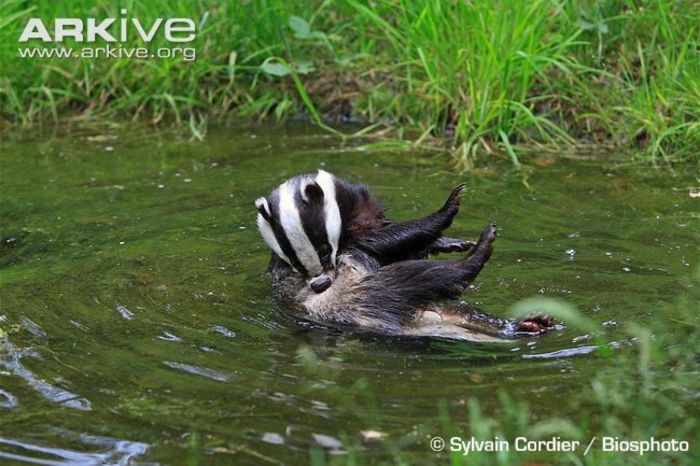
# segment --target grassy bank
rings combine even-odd
[[[342,121],[359,121],[375,134],[451,150],[462,166],[469,168],[477,156],[492,153],[504,154],[519,164],[516,154],[522,147],[543,144],[562,146],[592,143],[623,149],[650,161],[698,160],[700,133],[700,9],[693,0],[665,1],[608,0],[596,2],[490,0],[478,1],[405,0],[249,1],[106,2],[41,1],[34,5],[18,0],[4,2],[0,24],[2,75],[0,79],[0,113],[7,124],[24,124],[69,118],[134,118],[156,123],[172,121],[189,126],[194,135],[203,137],[208,120],[224,116],[288,118],[304,115],[329,128]],[[50,30],[56,17],[135,18],[150,26],[157,17],[191,17],[197,25],[197,38],[187,46],[196,47],[196,60],[116,58],[20,58],[17,43],[29,17],[42,17]],[[131,35],[123,46],[174,47],[160,33],[147,45]],[[54,47],[32,39],[30,47]],[[68,39],[62,46],[82,48]]]

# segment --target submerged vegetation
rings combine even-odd
[[[305,115],[328,129],[340,122],[357,122],[366,126],[362,132],[451,150],[466,169],[480,153],[506,153],[518,166],[517,149],[542,144],[561,146],[590,143],[624,150],[650,161],[698,160],[700,141],[700,10],[694,0],[614,0],[576,2],[559,0],[515,1],[303,0],[135,2],[96,2],[46,1],[34,6],[19,0],[10,0],[3,5],[0,32],[3,64],[0,80],[0,112],[6,124],[27,124],[51,119],[107,117],[130,117],[154,122],[172,121],[189,126],[195,136],[202,137],[209,119],[229,115],[280,119]],[[149,27],[157,18],[190,17],[198,25],[195,41],[185,44],[167,43],[161,33],[149,44],[131,33],[122,47],[143,46],[152,49],[184,45],[196,48],[196,61],[180,57],[155,59],[119,58],[20,58],[19,46],[47,48],[57,44],[32,40],[22,45],[18,41],[29,17],[42,17],[50,30],[56,17],[136,18]],[[67,40],[60,47],[84,47]]]

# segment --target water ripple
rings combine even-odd
[[[590,345],[586,346],[582,346],[574,348],[569,348],[552,352],[531,354],[524,354],[520,356],[524,359],[550,359],[570,357],[589,354],[599,349],[599,345]],[[621,347],[621,343],[614,341],[608,344],[611,348],[617,349]]]
[[[227,338],[231,338],[232,339],[236,337],[236,333],[233,331],[222,325],[215,325],[210,328],[210,330],[214,332],[222,335]]]
[[[18,403],[16,397],[10,393],[0,388],[0,407],[5,408],[12,408],[16,407]]]
[[[35,336],[45,338],[47,337],[47,333],[37,324],[33,321],[24,315],[20,317],[20,322],[21,326]]]
[[[179,342],[183,339],[169,332],[165,331],[164,330],[163,335],[157,337],[158,339],[166,341]]]
[[[133,312],[129,310],[126,306],[122,305],[118,305],[117,307],[117,311],[119,312],[123,319],[127,320],[131,320],[135,317],[134,316]]]
[[[89,446],[107,447],[107,451],[97,452],[87,452],[50,447],[33,444],[17,440],[0,437],[0,446],[6,449],[11,448],[14,452],[0,451],[0,458],[34,464],[58,466],[126,465],[131,463],[132,459],[145,454],[149,448],[149,444],[138,442],[134,442],[106,437],[102,437],[85,434],[80,434],[77,440]],[[37,457],[33,454],[40,454],[45,457]],[[44,458],[49,455],[50,459]]]
[[[2,367],[24,380],[35,390],[46,399],[52,402],[58,403],[66,407],[86,411],[91,410],[91,403],[86,399],[81,396],[53,385],[38,377],[31,371],[23,366],[21,359],[25,356],[31,356],[31,353],[15,347],[7,339],[3,343],[3,351],[5,354],[0,355],[0,367]]]
[[[166,361],[163,363],[167,366],[180,371],[205,377],[214,380],[222,382],[227,382],[231,379],[231,375],[208,368],[190,365],[190,364]]]

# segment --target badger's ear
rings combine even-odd
[[[269,222],[271,221],[271,212],[267,201],[265,197],[261,197],[255,200],[255,204],[256,208],[263,217],[263,218]]]
[[[312,179],[308,179],[303,182],[300,187],[301,195],[303,200],[308,203],[311,202],[322,200],[324,196],[323,190],[320,186],[316,181]]]

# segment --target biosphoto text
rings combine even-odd
[[[121,17],[93,18],[75,18],[65,17],[55,18],[51,24],[40,18],[29,18],[18,40],[21,45],[18,49],[19,56],[23,58],[77,58],[88,59],[111,58],[162,59],[169,58],[180,58],[185,61],[194,61],[196,57],[196,48],[185,45],[195,41],[197,26],[191,18],[157,18],[151,22],[142,22],[138,17],[128,17],[128,9],[120,9]],[[153,46],[154,42],[160,44],[164,39],[170,46]]]

